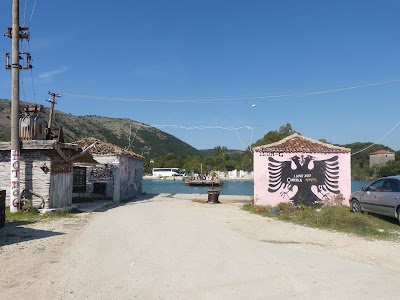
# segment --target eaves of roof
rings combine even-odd
[[[277,142],[261,146],[255,147],[253,149],[254,152],[282,152],[291,153],[295,152],[312,153],[347,153],[351,152],[351,149],[343,147],[336,146],[318,141],[302,136],[296,133]]]

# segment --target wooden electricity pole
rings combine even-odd
[[[49,116],[48,126],[48,130],[51,134],[52,122],[53,122],[54,106],[56,103],[55,98],[57,97],[61,97],[61,95],[53,92],[51,92],[49,90],[48,94],[52,96],[52,98],[46,101],[51,103],[51,106]]]

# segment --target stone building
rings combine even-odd
[[[395,161],[395,154],[396,153],[385,150],[380,150],[370,154],[370,168],[377,165],[383,165],[391,161]]]

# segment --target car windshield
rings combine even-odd
[[[365,190],[368,191],[374,191],[372,192],[376,191],[376,192],[384,190],[383,189],[383,185],[385,180],[383,179],[379,179],[381,180],[378,180],[370,184]]]

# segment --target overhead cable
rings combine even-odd
[[[371,83],[359,84],[348,86],[327,89],[304,92],[286,92],[275,95],[244,96],[235,96],[212,98],[183,99],[154,99],[132,98],[127,98],[103,96],[86,95],[63,92],[65,96],[88,99],[112,101],[135,102],[149,102],[172,103],[218,103],[222,104],[231,103],[240,103],[244,101],[255,100],[261,101],[266,100],[272,101],[280,99],[284,99],[296,97],[312,96],[343,91],[363,88],[397,82],[400,82],[400,78],[394,78],[389,80],[375,82]]]
[[[375,142],[370,145],[367,147],[363,149],[351,154],[352,155],[354,155],[362,152],[368,149],[374,145],[375,145],[383,139],[393,131],[400,123],[400,121],[391,129],[382,137]]]

